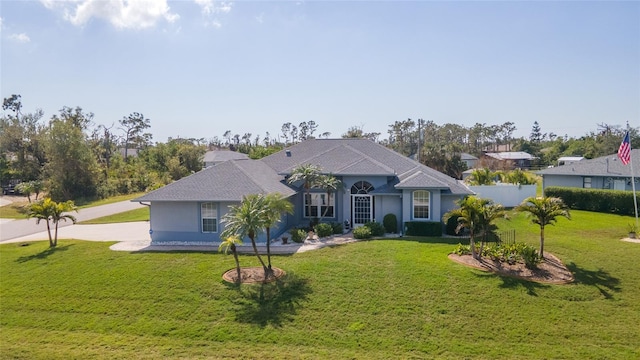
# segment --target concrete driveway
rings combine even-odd
[[[33,235],[44,233],[46,239],[46,222],[42,221],[36,225],[36,219],[22,219],[18,220],[10,219],[0,219],[0,244],[15,239],[24,238]],[[124,201],[115,203],[88,208],[79,210],[77,213],[71,213],[79,222],[119,213],[139,208],[145,206],[135,202]],[[63,221],[59,223],[59,238],[62,238],[63,230],[68,227],[90,226],[88,225],[75,225],[69,221]],[[73,230],[82,234],[91,232],[92,231],[79,228]],[[11,199],[2,197],[5,203]],[[146,235],[149,239],[148,232],[149,228],[147,224]],[[95,235],[99,230],[92,230]],[[135,237],[141,236],[137,231]],[[79,238],[74,236],[73,238]]]

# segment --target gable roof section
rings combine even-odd
[[[544,175],[588,176],[631,176],[631,166],[622,164],[617,154],[613,154],[593,159],[586,159],[569,164],[546,169],[537,172],[537,174]],[[632,161],[636,164],[640,163],[640,149],[635,149],[631,151]],[[634,166],[634,177],[640,177],[640,166]]]
[[[510,152],[486,153],[484,154],[488,156],[498,160],[532,160],[536,158],[530,154],[525,152],[519,151],[521,152]]]
[[[213,166],[137,198],[132,201],[241,201],[244,195],[260,193],[264,194],[277,192],[286,197],[294,195],[295,191],[281,182],[282,176],[277,174],[265,164],[259,161],[247,160],[230,160]]]
[[[221,162],[231,160],[237,160],[248,159],[248,156],[246,154],[234,151],[228,150],[211,150],[213,151],[208,151],[204,154],[203,161],[208,163],[211,162]]]

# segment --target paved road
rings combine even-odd
[[[0,219],[0,243],[13,239],[20,238],[46,231],[46,222],[42,221],[36,225],[36,219],[15,220],[7,219]],[[116,203],[93,207],[79,210],[77,213],[70,213],[76,217],[77,221],[84,221],[139,208],[145,206],[136,202],[124,201]],[[59,224],[59,229],[72,225],[73,223],[69,221],[61,221]]]

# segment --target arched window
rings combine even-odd
[[[418,190],[413,192],[413,219],[429,219],[429,214],[430,194],[428,191],[422,190]]]
[[[365,181],[359,181],[354,184],[351,188],[351,194],[367,194],[375,188],[369,183]]]

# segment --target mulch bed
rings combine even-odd
[[[283,277],[287,273],[281,269],[276,267],[272,267],[273,275],[267,279],[264,278],[264,269],[261,267],[241,267],[241,283],[244,284],[263,283],[267,283],[275,281]],[[224,281],[232,283],[236,283],[237,277],[237,268],[232,268],[224,273],[222,277]]]
[[[509,276],[540,283],[555,284],[567,284],[574,281],[574,276],[562,262],[557,257],[545,251],[543,262],[539,263],[536,269],[529,269],[522,263],[516,263],[512,265],[508,263],[490,259],[485,257],[479,259],[475,259],[470,255],[463,255],[451,254],[447,257],[454,261],[471,267],[501,275]]]

